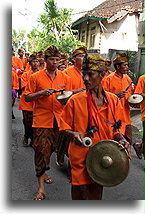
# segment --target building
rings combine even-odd
[[[102,54],[107,54],[110,49],[121,50],[138,51],[138,45],[143,44],[144,35],[143,32],[143,0],[106,0],[101,4],[88,12],[83,16],[74,22],[72,26],[73,29],[77,29],[79,33],[77,38],[81,41],[84,42],[88,50],[93,53],[98,52]]]

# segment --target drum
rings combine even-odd
[[[127,176],[128,175],[130,163],[127,152],[122,145],[120,145],[117,141],[111,140],[104,140],[98,142],[90,148],[90,149],[87,155],[86,161],[86,165],[89,176],[97,183],[103,186],[108,187],[115,186],[123,182]]]

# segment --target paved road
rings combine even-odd
[[[23,131],[22,118],[21,111],[17,110],[18,108],[18,104],[19,100],[17,100],[14,107],[14,111],[16,116],[16,119],[12,121],[12,200],[31,200],[36,192],[37,190],[37,180],[35,176],[33,157],[34,155],[32,147],[23,147],[22,142],[23,135]],[[116,187],[104,188],[103,200],[143,200],[143,160],[140,160],[137,158],[133,148],[132,147],[131,153],[132,151],[132,157],[129,175],[124,182],[117,186]],[[48,174],[53,177],[54,181],[52,184],[45,184],[46,196],[46,200],[71,200],[70,190],[71,186],[67,177],[67,157],[66,160],[66,165],[62,168],[57,167],[55,163],[55,154],[53,154],[51,161],[51,168]],[[139,111],[132,111],[132,118],[134,127],[133,131],[134,135],[134,142],[141,140],[141,133],[140,135],[142,129],[140,119]]]

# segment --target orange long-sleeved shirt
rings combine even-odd
[[[12,89],[17,90],[18,90],[19,86],[18,79],[18,77],[15,71],[12,69]]]
[[[80,71],[74,66],[69,66],[68,68],[63,71],[63,73],[67,74],[71,79],[72,83],[72,89],[85,88],[85,86],[83,80],[81,71]]]
[[[19,106],[19,110],[33,111],[33,108],[34,102],[25,102],[24,97],[24,90],[23,90],[20,100]],[[33,74],[32,70],[29,70],[29,71],[22,74],[21,79],[21,87],[24,88],[25,88],[31,75]]]
[[[110,92],[115,93],[126,90],[127,86],[132,82],[131,78],[126,74],[123,75],[123,78],[122,78],[114,72],[108,76],[103,79],[102,80],[102,85],[105,91],[106,91]],[[132,86],[130,86],[129,90],[128,88],[128,93],[124,96],[126,97],[121,98],[120,101],[123,107],[124,113],[126,120],[126,125],[130,125],[131,124],[130,113],[130,107],[127,99],[128,99],[129,95],[130,97],[132,93],[131,88],[132,90]]]
[[[145,88],[145,74],[139,77],[137,85],[134,93],[139,94],[145,94],[145,90],[144,92]],[[140,105],[141,113],[142,117],[141,120],[144,121],[145,113],[144,114],[145,111],[144,100],[143,100]]]
[[[12,66],[15,70],[16,69],[24,70],[23,64],[20,58],[16,57],[17,56],[12,56]]]
[[[56,118],[58,125],[59,128],[60,124],[60,116],[64,107],[58,100],[57,102],[56,96],[60,93],[55,93],[49,96],[42,96],[36,100],[34,105],[33,112],[33,127],[44,128],[53,128],[53,125],[54,117]],[[26,95],[30,94],[46,89],[46,88],[61,89],[65,88],[67,92],[72,90],[72,86],[71,81],[69,77],[58,70],[56,76],[53,81],[51,78],[46,72],[46,70],[41,70],[31,76],[25,89],[24,95],[25,94]]]
[[[60,130],[66,130],[68,129],[73,131],[81,133],[83,136],[86,131],[88,124],[88,118],[87,99],[87,95],[85,91],[72,96],[67,103],[64,109],[62,114],[60,126]],[[92,183],[94,182],[89,176],[87,172],[86,165],[86,158],[89,148],[81,146],[76,145],[72,140],[69,145],[69,149],[68,152],[71,166],[72,182],[73,185],[80,185]],[[113,139],[112,123],[114,123],[114,121],[110,107],[106,101],[102,107],[98,110],[96,102],[93,99],[92,106],[92,114],[93,118],[92,121],[92,125],[96,126],[99,130],[94,133],[94,137],[92,138],[93,146],[97,142],[101,140],[109,139]],[[123,125],[121,131],[124,135],[125,126],[123,109],[121,104],[117,96],[109,92],[105,92],[110,101],[111,107],[117,122],[120,118],[123,122]]]

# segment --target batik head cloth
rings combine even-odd
[[[88,54],[83,64],[83,66],[82,70],[91,70],[100,72],[104,71],[105,65],[104,57],[102,55],[96,54]]]
[[[46,58],[49,57],[61,57],[61,55],[60,50],[55,46],[53,45],[49,47],[44,51],[44,54]]]
[[[75,57],[79,54],[87,54],[87,48],[84,46],[80,46],[82,47],[78,47],[72,54],[72,57]]]
[[[128,62],[130,57],[125,53],[120,53],[122,54],[119,54],[114,58],[113,63],[115,64],[119,64],[123,63]]]

